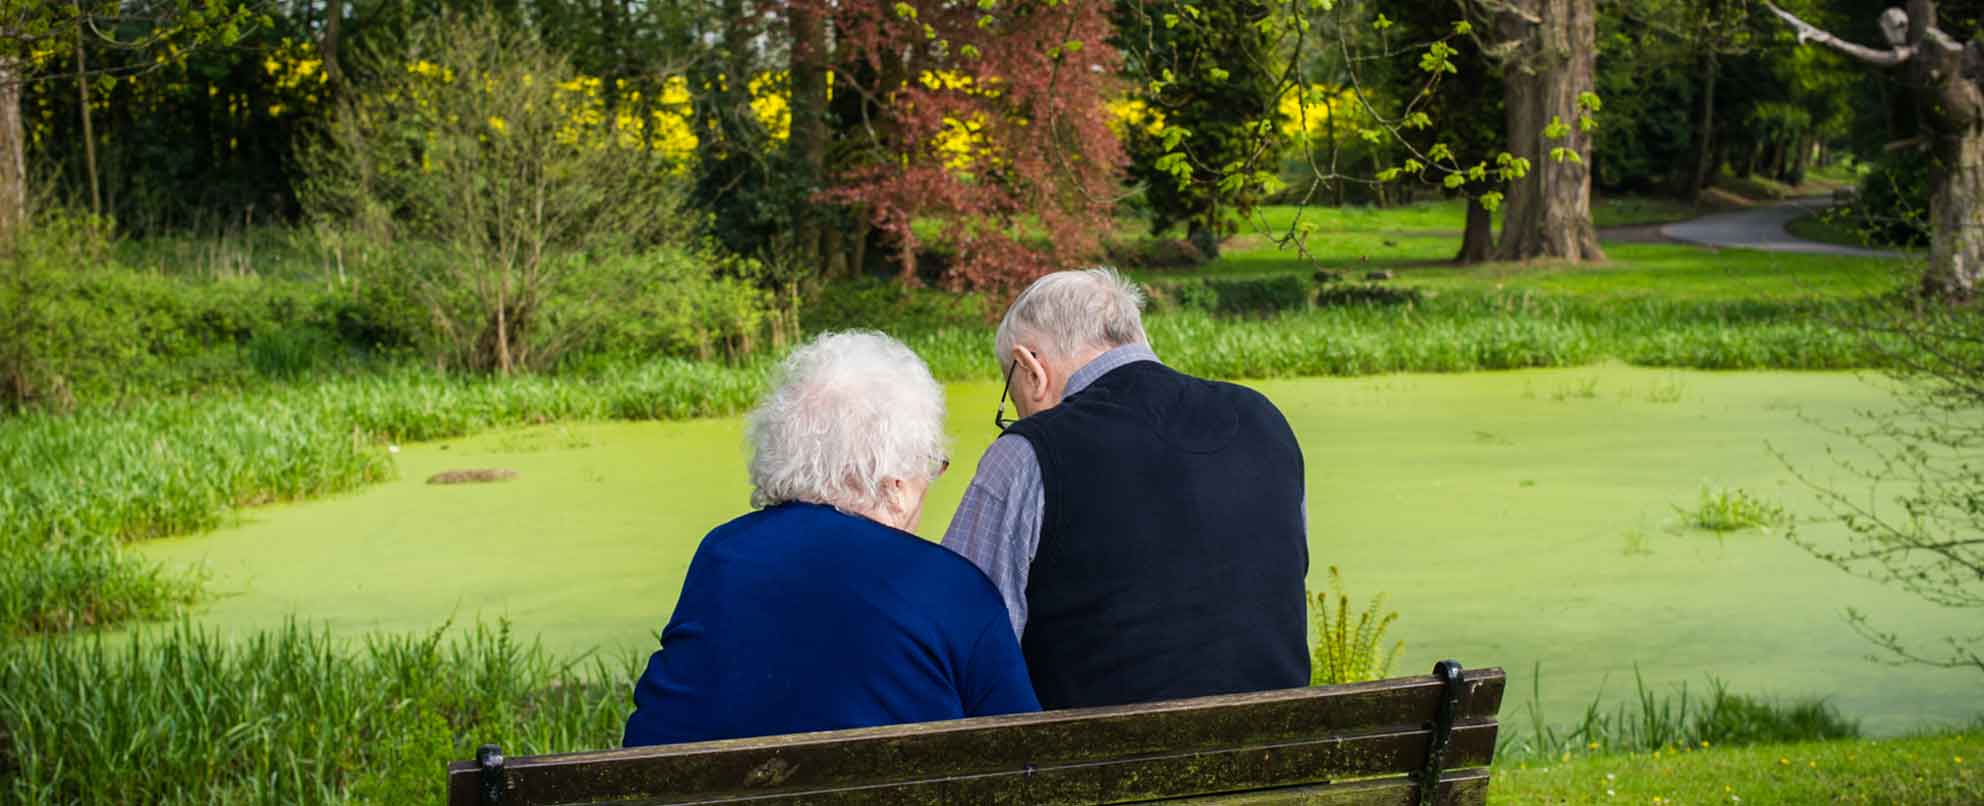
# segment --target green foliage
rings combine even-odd
[[[567,341],[558,350],[563,355],[584,358],[588,363],[642,361],[669,355],[707,359],[718,356],[741,357],[756,353],[772,302],[766,291],[733,275],[748,273],[749,267],[733,268],[743,261],[661,248],[638,254],[608,253],[572,257],[581,263],[566,271],[560,291],[547,302],[545,331]]]
[[[1212,314],[1245,315],[1262,315],[1307,309],[1314,301],[1318,289],[1307,279],[1292,274],[1249,278],[1198,278],[1154,280],[1144,285],[1153,311],[1189,310]]]
[[[1791,539],[1809,552],[1848,573],[1898,588],[1935,605],[1970,612],[1984,610],[1984,474],[1976,464],[1984,438],[1984,321],[1974,306],[1925,305],[1910,295],[1876,309],[1848,325],[1867,338],[1891,339],[1893,362],[1887,367],[1900,405],[1894,410],[1866,413],[1859,422],[1834,426],[1836,436],[1865,450],[1874,458],[1862,461],[1838,460],[1836,469],[1844,480],[1817,481],[1805,468],[1790,468],[1816,491],[1848,536],[1835,542],[1793,532]],[[1946,635],[1932,652],[1877,624],[1875,617],[1848,604],[1848,622],[1892,661],[1984,671],[1984,635]]]
[[[0,542],[0,644],[14,633],[59,633],[129,621],[168,617],[200,592],[197,579],[167,574],[157,566],[120,551],[104,541],[67,537],[41,545],[9,539]]]
[[[1843,209],[1828,212],[1828,219],[1855,230],[1866,243],[1889,246],[1928,247],[1932,228],[1928,220],[1929,200],[1929,161],[1916,154],[1887,155],[1872,164],[1872,168],[1861,180],[1853,201]]]
[[[871,278],[827,285],[810,298],[802,312],[802,320],[809,334],[825,331],[868,328],[903,335],[934,332],[950,329],[980,330],[986,327],[994,314],[987,297],[979,294],[951,294],[927,288],[907,288],[898,283]]]
[[[1378,594],[1356,618],[1355,627],[1351,625],[1352,612],[1349,596],[1337,566],[1330,566],[1330,590],[1312,596],[1311,617],[1317,639],[1312,649],[1311,685],[1329,685],[1385,679],[1405,645],[1399,640],[1387,651],[1384,646],[1384,634],[1398,617],[1398,613],[1385,611],[1386,594]]]
[[[1693,750],[1761,743],[1845,739],[1860,736],[1859,723],[1842,715],[1824,700],[1807,699],[1784,703],[1729,692],[1724,682],[1710,676],[1707,695],[1693,698],[1685,683],[1671,696],[1650,690],[1635,668],[1633,699],[1605,708],[1602,691],[1587,706],[1578,724],[1571,726],[1550,726],[1543,721],[1540,708],[1540,664],[1531,672],[1531,700],[1527,706],[1528,725],[1520,727],[1511,714],[1504,717],[1506,734],[1498,740],[1497,761],[1525,760],[1567,761],[1573,756],[1616,753]]]
[[[1124,53],[1137,98],[1162,123],[1156,126],[1132,125],[1124,134],[1134,180],[1142,184],[1153,232],[1162,233],[1183,222],[1189,239],[1205,258],[1217,257],[1220,241],[1279,184],[1272,159],[1282,148],[1276,101],[1281,91],[1268,32],[1275,21],[1273,5],[1259,0],[1137,2],[1120,0],[1113,15],[1118,47]]]
[[[41,216],[13,254],[0,260],[0,410],[43,405],[54,409],[211,388],[227,388],[251,382],[259,369],[275,376],[343,366],[373,343],[389,342],[393,335],[359,327],[350,313],[359,306],[351,297],[313,284],[261,280],[252,276],[190,282],[124,268],[109,260],[108,225],[57,213]]]
[[[0,643],[0,752],[0,803],[258,803],[277,804],[441,802],[446,762],[472,757],[476,745],[493,741],[516,755],[598,749],[616,744],[628,707],[635,659],[568,663],[554,660],[538,644],[515,640],[506,625],[455,634],[445,628],[422,636],[370,636],[356,645],[296,625],[232,640],[184,624],[119,640],[49,640]]]
[[[1779,505],[1739,489],[1711,490],[1705,486],[1701,489],[1697,505],[1692,509],[1675,508],[1685,516],[1690,527],[1720,533],[1785,526],[1792,522],[1789,514]]]
[[[443,364],[504,372],[553,365],[579,328],[545,322],[560,293],[583,287],[569,281],[595,250],[641,251],[685,233],[669,162],[644,140],[642,132],[599,110],[565,58],[532,34],[494,16],[472,17],[449,13],[418,25],[408,33],[407,51],[373,51],[364,61],[369,78],[346,96],[326,130],[298,154],[310,178],[302,198],[319,226],[362,242],[413,245],[395,255],[414,259],[363,265],[360,274],[403,285],[426,308],[446,349],[434,357]]]

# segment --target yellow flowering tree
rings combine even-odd
[[[533,36],[494,19],[447,15],[410,31],[407,55],[372,59],[351,72],[362,82],[341,100],[323,134],[301,150],[307,179],[302,194],[306,208],[323,228],[370,242],[398,242],[405,257],[375,268],[403,285],[427,308],[440,335],[440,357],[448,364],[506,373],[551,362],[572,333],[541,326],[548,299],[568,286],[578,256],[587,250],[648,244],[681,236],[677,171],[668,155],[652,147],[657,137],[681,137],[664,122],[615,113],[600,101],[597,80],[577,76],[567,61]]]

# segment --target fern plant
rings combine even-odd
[[[1313,596],[1312,622],[1318,637],[1313,649],[1311,685],[1327,685],[1384,679],[1405,646],[1402,640],[1394,643],[1389,651],[1383,651],[1384,633],[1398,617],[1398,612],[1385,610],[1386,594],[1379,594],[1359,613],[1353,627],[1350,599],[1338,568],[1332,565],[1329,569],[1329,590]]]

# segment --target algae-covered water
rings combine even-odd
[[[1408,645],[1396,674],[1421,673],[1440,657],[1510,669],[1514,686],[1504,717],[1524,719],[1533,664],[1541,664],[1544,711],[1552,721],[1570,721],[1601,690],[1610,701],[1631,696],[1635,668],[1659,691],[1685,682],[1698,692],[1713,673],[1736,691],[1785,697],[1822,694],[1877,734],[1963,721],[1979,712],[1975,673],[1881,666],[1842,619],[1848,605],[1873,613],[1882,625],[1925,640],[1978,629],[1965,616],[1847,576],[1767,531],[1714,534],[1686,529],[1677,507],[1692,508],[1702,489],[1741,489],[1780,503],[1803,519],[1801,533],[1821,538],[1841,534],[1770,448],[1820,479],[1838,476],[1824,452],[1848,447],[1814,423],[1850,424],[1858,411],[1888,404],[1878,386],[1848,374],[1712,373],[1600,367],[1572,370],[1276,381],[1253,383],[1285,410],[1308,456],[1313,588],[1337,564],[1357,600],[1383,591],[1402,615],[1391,631]],[[237,525],[207,535],[146,543],[140,549],[155,560],[205,566],[219,595],[198,609],[198,619],[229,632],[276,626],[293,616],[348,636],[367,631],[410,631],[503,618],[558,652],[646,653],[672,607],[690,556],[704,532],[748,507],[740,419],[550,426],[401,448],[399,480],[347,496],[246,512]],[[933,488],[922,533],[939,537],[992,428],[997,385],[969,384],[949,388],[955,470]],[[442,487],[422,483],[433,472],[470,467],[514,468],[520,477],[507,483]]]

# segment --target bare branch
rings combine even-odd
[[[1849,42],[1808,23],[1766,1],[1765,6],[1795,29],[1800,43],[1812,41],[1828,46],[1848,56],[1867,63],[1887,67],[1897,66],[1907,61],[1915,55],[1915,48],[1903,45],[1887,50],[1878,50]]]

